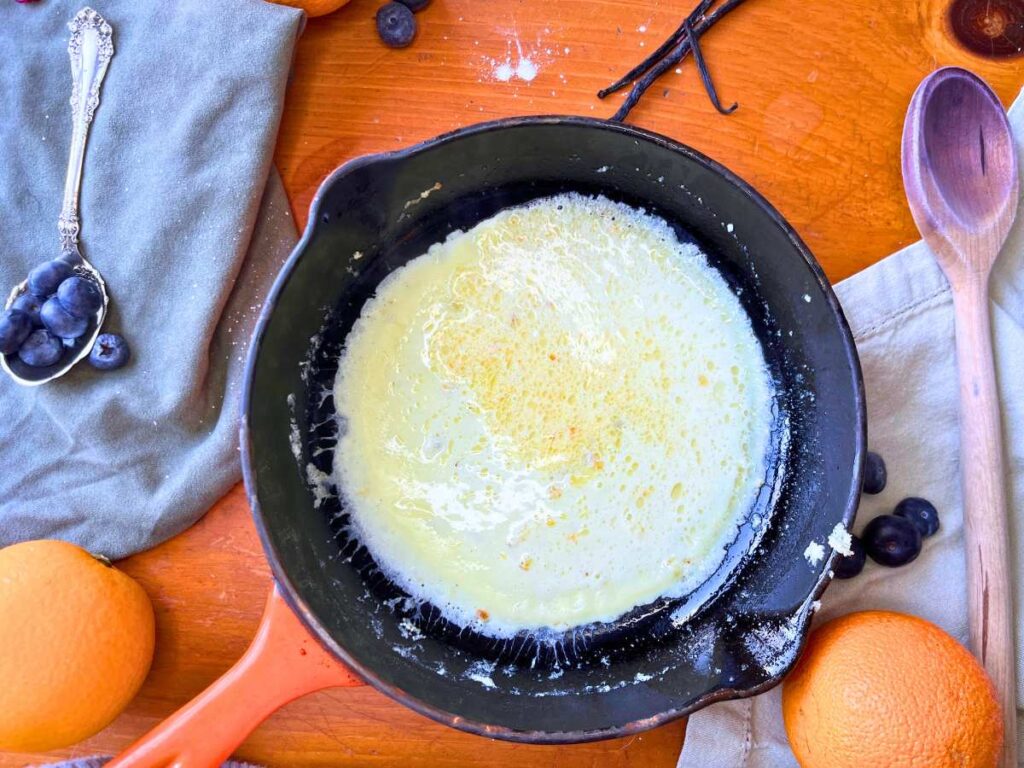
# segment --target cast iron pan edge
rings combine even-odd
[[[305,231],[278,275],[261,310],[247,355],[240,432],[243,477],[256,528],[274,577],[284,599],[316,640],[368,683],[405,706],[440,723],[481,736],[525,743],[567,744],[608,739],[634,734],[676,720],[717,701],[749,698],[777,686],[792,667],[804,646],[812,616],[811,603],[818,600],[830,583],[836,552],[831,553],[809,596],[793,618],[797,636],[787,663],[760,685],[741,689],[723,688],[704,695],[688,705],[616,727],[582,731],[560,732],[515,730],[467,719],[426,703],[383,680],[349,654],[320,623],[315,614],[300,595],[269,536],[257,492],[257,473],[248,423],[257,357],[267,324],[281,294],[320,222],[322,199],[338,179],[362,167],[378,163],[401,160],[456,138],[521,125],[575,125],[621,132],[678,152],[705,166],[735,186],[781,229],[809,268],[839,323],[846,358],[855,374],[854,400],[857,412],[855,478],[841,518],[847,529],[852,527],[858,504],[867,441],[865,396],[860,365],[852,333],[828,279],[796,231],[765,198],[741,178],[716,161],[691,148],[662,135],[638,127],[577,116],[532,116],[491,121],[455,130],[403,149],[362,156],[345,162],[325,178],[311,202]]]

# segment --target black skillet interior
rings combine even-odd
[[[288,600],[321,641],[383,691],[437,720],[474,732],[516,740],[563,742],[615,736],[656,725],[718,699],[752,694],[774,685],[795,660],[815,599],[826,586],[829,559],[813,565],[802,554],[812,540],[823,544],[837,523],[851,524],[858,500],[864,439],[864,408],[859,366],[848,329],[833,293],[806,248],[773,208],[734,175],[690,149],[637,129],[579,118],[529,118],[475,126],[403,152],[360,159],[340,168],[325,182],[312,207],[308,229],[267,303],[250,357],[243,438],[247,486],[268,557]],[[698,243],[740,296],[760,340],[778,391],[771,469],[760,497],[716,574],[690,596],[641,607],[614,624],[588,626],[550,643],[528,635],[500,643],[447,624],[428,606],[416,605],[378,573],[369,554],[347,535],[345,510],[328,482],[335,425],[331,393],[337,355],[363,304],[386,275],[457,229],[465,229],[503,208],[562,191],[598,193],[657,213]]]

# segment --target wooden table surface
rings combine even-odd
[[[630,121],[679,139],[723,162],[760,189],[796,227],[834,281],[848,276],[917,238],[903,199],[899,168],[900,134],[905,108],[918,81],[936,66],[957,63],[985,76],[1007,105],[1024,83],[1024,58],[991,59],[965,52],[948,32],[945,0],[810,2],[803,0],[751,0],[707,34],[704,51],[724,102],[739,101],[740,109],[730,117],[717,115],[704,95],[691,61],[656,84]],[[600,102],[594,92],[655,48],[694,0],[436,0],[419,16],[420,32],[412,47],[393,52],[376,41],[373,24],[376,0],[355,0],[335,14],[310,20],[299,43],[276,155],[298,221],[304,225],[308,205],[321,179],[344,160],[366,153],[398,148],[466,124],[514,115],[553,113],[611,116],[621,96]],[[47,755],[1,755],[0,767],[117,751],[211,683],[243,652],[257,625],[271,579],[239,486],[192,529],[159,547],[119,564],[144,585],[156,607],[158,642],[152,673],[130,708],[104,732],[79,746]],[[685,734],[682,722],[618,741],[563,747],[536,747],[488,741],[433,724],[368,688],[320,692],[292,704],[272,716],[239,748],[239,758],[274,766],[637,766],[674,766]],[[520,50],[539,70],[533,82],[496,80],[494,70],[510,56],[514,67]],[[999,30],[998,13],[986,28]]]

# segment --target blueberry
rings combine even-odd
[[[849,579],[858,575],[862,570],[865,564],[866,558],[866,553],[864,545],[860,538],[856,536],[851,536],[851,542],[850,547],[852,554],[839,557],[835,562],[833,569],[835,577],[839,579]]]
[[[30,292],[26,291],[18,296],[11,304],[11,308],[25,312],[30,318],[34,326],[40,326],[42,323],[40,316],[40,310],[42,302],[38,297],[33,296]]]
[[[28,287],[33,294],[44,299],[55,293],[58,287],[62,282],[73,274],[72,266],[63,261],[57,259],[41,264],[32,270],[28,277]]]
[[[41,309],[40,314],[44,326],[57,336],[66,339],[76,339],[83,335],[88,327],[90,321],[86,318],[76,317],[68,312],[62,305],[57,297],[53,296],[45,301]]]
[[[376,15],[376,24],[378,33],[382,41],[391,48],[402,48],[408,46],[416,35],[416,21],[410,8],[399,2],[389,2],[379,8]]]
[[[119,335],[106,333],[99,336],[89,355],[89,362],[95,368],[101,370],[114,370],[122,367],[130,360],[130,349],[124,338]]]
[[[0,354],[12,354],[17,351],[32,331],[33,324],[29,315],[23,311],[13,308],[5,311],[0,317]]]
[[[77,251],[66,251],[57,260],[67,264],[73,268],[80,266],[84,262],[82,257]]]
[[[102,293],[98,285],[91,279],[73,275],[61,283],[57,292],[58,299],[62,307],[70,314],[79,318],[91,318],[101,308],[103,301]]]
[[[46,367],[54,364],[62,357],[64,349],[60,339],[46,329],[37,329],[31,333],[22,345],[18,353],[19,357],[25,364],[35,367]]]
[[[878,494],[882,492],[886,486],[887,482],[887,471],[885,463],[879,454],[872,452],[868,452],[866,456],[864,468],[863,491],[868,494]]]
[[[415,13],[420,11],[427,7],[430,3],[430,0],[397,0]]]
[[[872,520],[863,531],[862,538],[867,554],[880,565],[894,567],[905,565],[913,561],[920,554],[922,542],[920,533],[915,525],[905,518],[892,515],[882,515]]]
[[[899,502],[894,510],[894,515],[907,519],[917,528],[923,538],[931,537],[939,530],[940,524],[937,510],[933,504],[925,499],[917,497],[908,497]]]

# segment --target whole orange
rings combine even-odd
[[[937,626],[914,616],[882,611],[868,611],[847,615],[826,623],[811,634],[806,649],[783,687],[783,713],[790,744],[802,768],[853,768],[895,766],[942,768],[992,768],[997,764],[1004,734],[996,692],[981,666],[965,648]]]
[[[0,550],[0,750],[48,750],[73,744],[101,730],[120,713],[137,692],[151,665],[155,635],[153,608],[141,586],[125,574],[77,546],[62,541],[42,540],[12,545]]]
[[[269,0],[272,2],[293,7],[299,8],[305,11],[308,16],[315,17],[328,14],[347,4],[350,0]]]

